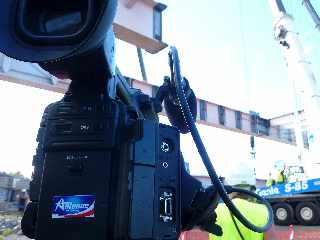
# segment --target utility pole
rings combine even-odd
[[[250,152],[251,156],[251,160],[253,161],[251,161],[253,165],[253,169],[255,181],[256,181],[256,155],[255,144],[255,140],[254,136],[250,136],[250,144],[251,150]]]
[[[142,79],[145,81],[147,81],[147,77],[146,73],[145,66],[143,58],[143,56],[141,48],[137,47],[137,51],[139,62],[141,72],[142,76]]]
[[[271,8],[274,18],[275,18],[274,31],[275,38],[279,44],[286,59],[288,67],[289,78],[296,91],[301,97],[308,125],[308,137],[312,163],[320,163],[320,94],[319,87],[311,68],[311,63],[307,60],[301,43],[298,34],[294,28],[294,20],[292,16],[287,13],[281,0],[269,0],[269,4]],[[296,136],[302,138],[302,132],[296,134]]]

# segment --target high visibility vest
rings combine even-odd
[[[216,209],[217,217],[217,224],[222,227],[223,233],[224,234],[220,237],[209,233],[209,240],[242,240],[240,234],[239,234],[235,225],[231,217],[231,213],[230,212],[224,203],[220,203]],[[235,198],[233,202],[240,212],[252,223],[257,226],[261,227],[267,223],[268,217],[268,212],[265,206],[261,204],[254,203],[243,199]],[[237,225],[242,235],[245,240],[263,240],[265,234],[254,232],[247,228],[243,225],[234,217]]]
[[[284,172],[279,172],[277,176],[276,183],[284,183],[285,181],[285,177],[283,173]]]
[[[272,187],[270,186],[274,185],[274,180],[271,178],[269,178],[266,183],[266,187]]]

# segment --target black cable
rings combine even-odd
[[[190,131],[199,153],[205,166],[207,170],[213,185],[215,185],[220,196],[223,201],[234,216],[245,226],[253,231],[258,232],[264,232],[270,228],[273,222],[273,217],[272,209],[270,205],[267,201],[256,194],[254,196],[261,200],[263,204],[267,206],[269,213],[269,217],[268,221],[266,225],[262,227],[255,226],[246,219],[235,206],[232,202],[228,195],[224,186],[221,182],[212,164],[198,131],[196,126],[188,104],[186,99],[182,85],[182,79],[180,67],[180,63],[178,53],[176,47],[170,47],[170,66],[174,74],[174,79],[173,79],[177,93],[177,95],[182,112],[187,125],[188,125]],[[250,196],[252,192],[248,191]]]

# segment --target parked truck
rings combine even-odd
[[[265,187],[259,188],[255,191],[261,196],[267,198],[272,206],[274,213],[274,220],[276,224],[281,225],[299,224],[308,226],[320,224],[320,178],[315,179],[311,179],[302,181],[293,182],[289,182],[281,184],[277,184],[269,187]]]

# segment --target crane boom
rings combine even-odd
[[[316,79],[311,68],[311,63],[306,58],[303,47],[299,39],[298,33],[294,30],[294,22],[293,17],[288,14],[287,13],[281,0],[268,0],[275,20],[274,28],[275,36],[280,45],[287,62],[290,81],[291,81],[297,92],[301,97],[309,128],[308,129],[308,137],[310,149],[310,152],[312,163],[320,163],[320,158],[316,159],[319,155],[320,143],[320,90]]]

